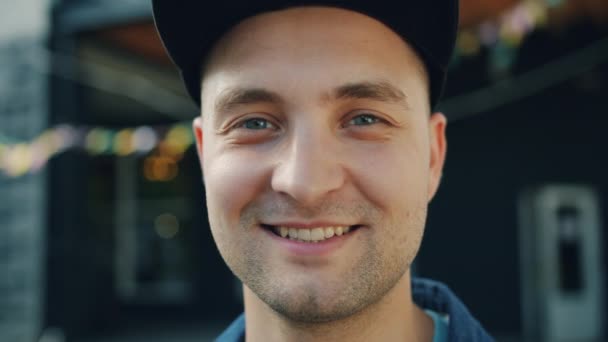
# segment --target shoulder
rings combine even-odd
[[[412,277],[412,294],[414,302],[423,309],[430,310],[442,314],[447,315],[449,321],[448,332],[448,341],[453,342],[478,342],[495,341],[481,325],[478,320],[474,318],[465,305],[445,284],[428,279],[418,278]]]

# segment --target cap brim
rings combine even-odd
[[[200,1],[174,0],[152,0],[155,22],[158,32],[169,55],[179,69],[189,95],[200,107],[200,77],[202,61],[220,37],[243,19],[265,12],[277,10],[295,6],[312,5],[339,7],[361,12],[382,22],[397,33],[416,50],[425,64],[429,75],[430,85],[430,100],[432,107],[438,102],[444,86],[447,69],[454,47],[458,23],[458,0],[392,1],[291,1],[268,0],[264,1],[246,1],[242,0],[211,4]]]

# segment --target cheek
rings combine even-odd
[[[405,147],[404,143],[392,148],[384,148],[367,151],[363,154],[358,153],[352,168],[353,178],[360,189],[365,195],[378,206],[388,210],[407,210],[418,206],[426,201],[428,177],[428,170],[426,159],[419,149],[412,147]]]
[[[205,155],[203,159],[203,168],[209,214],[209,218],[213,227],[214,223],[227,224],[234,225],[236,219],[238,221],[241,210],[245,206],[255,198],[256,194],[264,188],[266,183],[264,166],[255,156],[242,153],[230,152],[222,152],[215,155],[211,153]],[[229,221],[227,222],[216,222],[220,219]]]
[[[383,246],[379,249],[385,268],[401,274],[405,267],[410,265],[418,252],[423,234],[426,215],[428,172],[424,156],[414,150],[401,147],[400,149],[377,151],[360,163],[361,167],[356,170],[357,174],[354,178],[359,180],[358,187],[359,191],[381,211],[382,216],[377,227],[383,232],[376,236],[375,246]]]

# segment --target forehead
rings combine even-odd
[[[206,95],[214,95],[224,87],[235,87],[234,83],[253,82],[244,86],[276,86],[281,89],[287,89],[295,83],[302,86],[307,82],[320,92],[332,85],[374,80],[382,80],[396,85],[420,88],[426,92],[427,82],[423,64],[412,48],[398,35],[379,21],[361,13],[339,8],[308,6],[266,13],[244,20],[221,38],[210,55],[203,76],[203,105]],[[412,88],[405,91],[412,92]]]

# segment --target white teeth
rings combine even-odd
[[[298,229],[298,239],[305,241],[310,241],[311,239],[311,233],[310,229]]]
[[[297,229],[293,228],[289,228],[288,233],[289,237],[295,239],[299,238],[298,237],[298,234]]]
[[[325,236],[324,235],[324,229],[322,228],[315,228],[311,230],[310,237],[312,241],[319,241],[324,240]]]
[[[288,233],[289,233],[289,229],[285,227],[280,227],[280,236],[284,238],[287,237]]]
[[[351,230],[351,226],[320,227],[309,229],[290,228],[283,226],[276,226],[272,228],[276,234],[284,238],[288,238],[292,240],[297,240],[307,242],[319,242],[337,236],[349,233]]]

